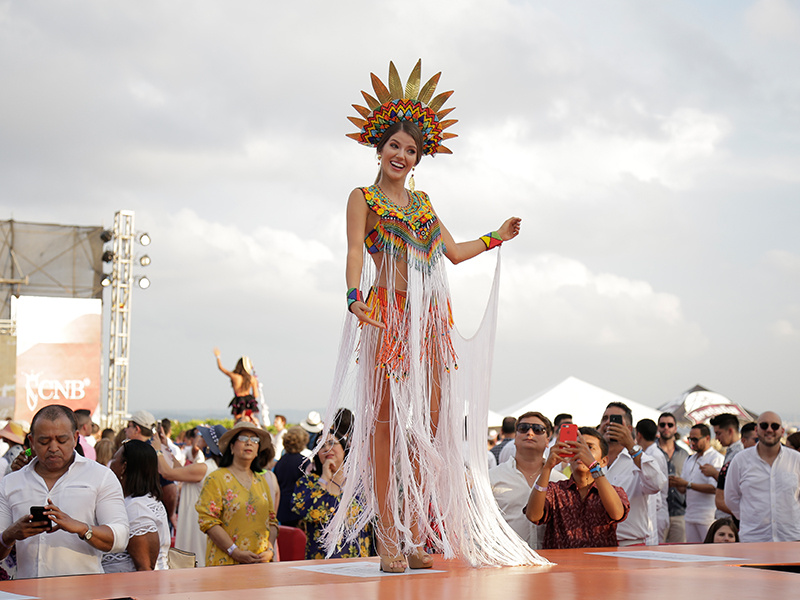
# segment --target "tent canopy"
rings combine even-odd
[[[561,383],[497,412],[504,416],[518,416],[529,411],[538,411],[553,420],[557,414],[565,413],[572,414],[574,422],[580,426],[597,427],[607,406],[610,402],[622,402],[632,410],[634,426],[641,419],[648,418],[657,422],[660,411],[605,390],[574,377],[569,377]]]
[[[714,416],[725,413],[731,413],[736,415],[742,424],[756,419],[757,415],[721,394],[709,390],[700,385],[696,385],[682,393],[676,399],[661,406],[659,411],[673,413],[679,426],[690,427],[696,424],[710,421]]]

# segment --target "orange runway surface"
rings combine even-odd
[[[685,545],[615,549],[542,551],[542,554],[557,565],[535,568],[471,568],[457,561],[434,560],[434,572],[413,571],[400,575],[380,575],[376,558],[324,561],[309,561],[140,573],[81,576],[0,582],[0,599],[15,595],[63,600],[125,598],[177,600],[187,598],[202,600],[225,597],[234,592],[240,598],[278,598],[296,600],[319,598],[362,600],[377,598],[415,600],[422,598],[470,600],[537,598],[560,600],[595,598],[631,599],[636,598],[680,600],[690,598],[737,598],[794,597],[800,584],[800,543]],[[744,565],[792,564],[793,572],[740,567]],[[346,574],[316,572],[310,569],[331,567],[350,572]],[[589,552],[619,552],[630,556],[598,556]],[[643,552],[657,552],[651,559],[632,558]],[[684,563],[665,559],[700,556]],[[353,570],[362,572],[363,576],[353,576]]]

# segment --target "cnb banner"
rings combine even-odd
[[[74,409],[86,408],[94,412],[100,403],[100,390],[102,339],[102,300],[89,299],[22,296],[13,299],[12,310],[16,317],[17,343],[16,396],[15,419],[30,422],[34,414],[45,405],[62,404]]]

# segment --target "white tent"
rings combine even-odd
[[[622,402],[632,410],[634,426],[641,419],[648,418],[657,422],[660,412],[654,408],[638,403],[573,377],[568,377],[564,381],[521,402],[497,411],[504,416],[518,416],[529,411],[539,411],[552,421],[559,413],[567,413],[573,415],[573,421],[580,426],[597,426],[607,405],[611,402]]]

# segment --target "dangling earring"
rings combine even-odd
[[[410,178],[409,176],[408,185],[408,189],[412,192],[416,191],[415,190],[415,184],[414,175],[415,167],[412,167],[412,172]]]
[[[381,164],[381,155],[378,154],[377,157],[377,161],[378,161],[377,163],[379,167]]]

